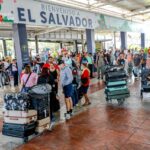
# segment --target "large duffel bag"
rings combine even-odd
[[[33,110],[25,111],[11,111],[5,110],[3,114],[4,114],[4,122],[7,123],[22,124],[26,124],[37,121],[37,111]]]
[[[5,93],[4,100],[4,108],[7,110],[13,110],[26,111],[30,109],[31,109],[31,101],[28,95],[29,94],[21,93],[7,93],[6,95]]]
[[[5,135],[15,137],[24,138],[29,136],[35,133],[36,126],[36,122],[34,122],[30,124],[19,125],[21,124],[16,124],[4,123],[3,125],[2,134]]]

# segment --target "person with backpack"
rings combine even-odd
[[[36,73],[32,72],[30,65],[26,65],[25,68],[24,73],[21,78],[21,92],[28,92],[30,88],[37,84],[38,76]]]

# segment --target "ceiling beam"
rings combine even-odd
[[[56,27],[46,30],[35,33],[34,32],[34,36],[48,33],[53,32],[64,29],[64,27]]]

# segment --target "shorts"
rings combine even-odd
[[[68,84],[70,85],[67,85],[63,87],[63,91],[66,99],[67,98],[68,98],[72,96],[72,90],[73,92],[72,84]]]
[[[82,89],[80,89],[83,94],[87,94],[89,86],[83,86],[82,84],[81,88]]]

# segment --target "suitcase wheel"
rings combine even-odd
[[[28,142],[28,137],[24,137],[23,142],[26,143]]]
[[[123,105],[125,100],[126,99],[117,99],[118,103],[119,106]]]

